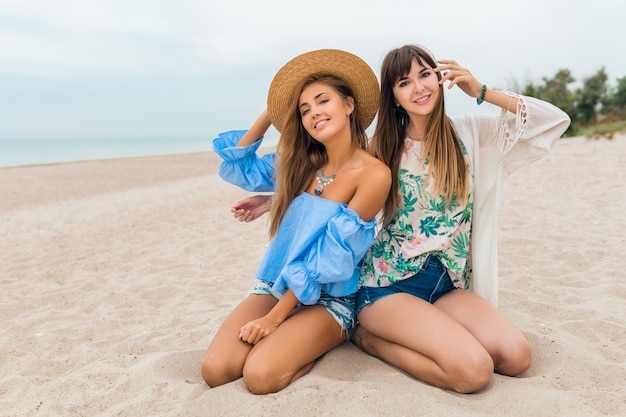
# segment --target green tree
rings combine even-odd
[[[624,77],[617,79],[617,85],[611,97],[611,101],[612,109],[616,112],[618,117],[623,118],[626,116],[626,75]]]
[[[576,80],[568,69],[559,69],[552,79],[545,77],[542,78],[544,85],[533,86],[527,87],[526,91],[531,92],[534,90],[533,96],[549,102],[560,108],[567,113],[570,117],[574,117],[574,102],[572,92],[568,89],[568,85],[576,81]]]
[[[596,119],[597,114],[602,112],[602,104],[607,104],[611,101],[607,99],[609,90],[607,84],[608,78],[604,66],[594,75],[583,80],[583,86],[576,90],[575,96],[576,98],[576,112],[583,124],[588,124]]]
[[[531,83],[527,84],[523,90],[522,94],[533,97],[552,103],[567,113],[572,120],[572,123],[566,133],[570,131],[575,124],[576,114],[574,102],[574,94],[569,90],[568,85],[576,81],[568,69],[559,69],[553,78],[542,77],[543,85],[535,85]]]
[[[515,91],[520,91],[524,95],[538,98],[549,102],[557,106],[567,113],[571,119],[571,123],[564,135],[607,136],[611,136],[614,132],[623,130],[626,125],[626,77],[618,78],[616,87],[609,87],[607,74],[603,66],[596,74],[583,80],[583,86],[574,90],[569,90],[568,85],[576,81],[568,69],[559,69],[553,78],[542,77],[543,84],[528,83],[522,88],[518,87]],[[596,116],[602,115],[602,121]]]

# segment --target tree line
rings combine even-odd
[[[585,136],[592,137],[605,136],[610,138],[615,132],[624,130],[626,126],[626,76],[617,79],[616,85],[610,87],[604,66],[593,75],[583,79],[580,87],[574,88],[569,87],[577,81],[568,69],[559,69],[553,78],[543,77],[540,83],[529,83],[522,88],[515,88],[519,93],[547,101],[559,107],[569,115],[572,122],[564,136]]]

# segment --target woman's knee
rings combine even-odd
[[[501,348],[494,359],[495,363],[495,371],[500,374],[510,376],[518,376],[524,373],[530,368],[532,361],[532,353],[530,345],[526,338],[521,336],[516,340],[509,343]]]
[[[243,370],[243,378],[244,382],[250,391],[254,394],[263,395],[278,392],[289,384],[294,375],[292,372],[281,376],[276,374],[276,370],[264,363],[247,363]]]
[[[211,387],[216,387],[233,381],[241,377],[241,371],[237,372],[237,370],[226,361],[219,359],[207,352],[207,353],[203,359],[201,366],[201,374],[205,382]]]
[[[448,378],[448,388],[460,393],[472,393],[481,389],[487,385],[493,375],[494,369],[494,363],[489,354],[485,351],[464,358],[462,362],[446,371]]]

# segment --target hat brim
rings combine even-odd
[[[285,64],[276,74],[269,88],[267,103],[267,109],[273,126],[280,132],[283,127],[287,117],[295,110],[289,107],[292,102],[292,94],[300,94],[297,90],[305,79],[314,74],[332,75],[344,80],[349,86],[353,92],[355,102],[358,107],[363,128],[366,129],[372,122],[378,110],[380,88],[375,74],[367,63],[355,55],[344,51],[332,49],[323,49],[305,53],[294,58]]]

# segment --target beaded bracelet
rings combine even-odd
[[[481,105],[484,100],[484,96],[486,91],[486,86],[484,83],[481,88],[481,92],[479,98],[477,98],[477,105]]]

